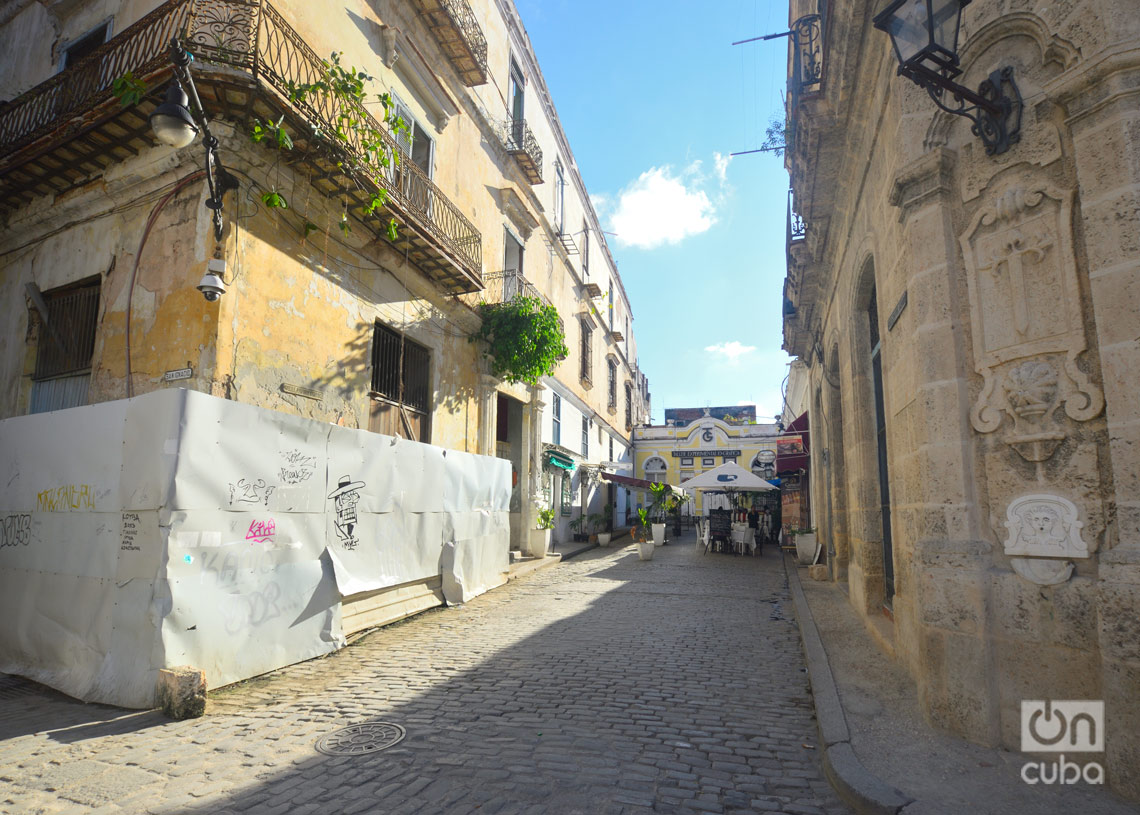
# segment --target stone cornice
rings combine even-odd
[[[888,197],[888,203],[900,209],[900,222],[907,218],[911,210],[929,203],[934,203],[939,196],[952,191],[952,172],[954,161],[954,152],[942,147],[937,147],[901,168],[895,175]]]

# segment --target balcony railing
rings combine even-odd
[[[793,190],[788,190],[787,215],[787,241],[789,245],[793,242],[802,240],[806,238],[806,224],[802,217],[793,209]]]
[[[519,296],[536,298],[545,305],[551,305],[551,301],[518,271],[510,269],[504,271],[488,273],[485,278],[485,289],[481,296],[487,303],[502,303],[509,302]]]
[[[146,135],[153,98],[124,112],[111,92],[113,80],[129,71],[155,85],[169,73],[169,42],[174,35],[195,58],[193,70],[207,115],[247,123],[252,116],[285,120],[295,135],[294,155],[309,166],[313,182],[325,195],[345,196],[360,221],[372,193],[383,188],[389,197],[384,210],[399,222],[403,250],[435,280],[452,292],[481,289],[481,234],[398,145],[385,127],[362,108],[351,113],[381,135],[386,147],[397,157],[379,178],[369,167],[358,130],[348,129],[346,143],[331,143],[313,136],[315,129],[332,134],[347,102],[327,94],[311,95],[297,102],[289,99],[289,87],[322,79],[323,61],[266,0],[170,0],[72,67],[18,97],[0,113],[0,203],[12,208],[35,191],[59,191],[77,182],[79,163],[100,171],[122,156],[114,150],[137,152],[129,143]],[[39,160],[51,150],[57,151],[53,163]]]
[[[524,119],[508,118],[505,124],[504,141],[508,152],[512,154],[524,172],[531,185],[542,183],[542,152],[535,137]]]
[[[467,0],[415,0],[416,5],[420,8],[423,19],[465,84],[470,87],[485,84],[488,76],[487,47],[485,36]]]
[[[792,25],[793,71],[792,82],[799,93],[811,92],[819,89],[823,80],[822,33],[822,17],[819,13],[798,18]]]

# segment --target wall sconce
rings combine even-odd
[[[952,81],[961,74],[957,49],[962,9],[972,0],[892,0],[873,20],[873,26],[889,34],[899,66],[898,72],[926,90],[936,105],[946,112],[968,118],[973,122],[971,132],[982,140],[988,155],[1002,154],[1019,140],[1022,99],[1014,80],[1012,67],[1007,66],[991,73],[975,92]],[[955,107],[945,102],[948,95],[958,103]]]
[[[218,156],[218,140],[211,134],[189,67],[193,57],[181,47],[176,39],[171,40],[171,54],[175,80],[167,90],[165,100],[150,115],[149,122],[157,139],[165,144],[178,148],[189,145],[199,132],[203,133],[206,152],[205,171],[210,194],[205,204],[213,213],[214,239],[220,243],[223,232],[222,209],[225,191],[239,189],[238,179],[224,169]]]

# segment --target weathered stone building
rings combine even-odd
[[[1140,304],[1140,15],[1133,0],[1078,0],[1041,4],[997,0],[966,5],[959,40],[960,84],[972,90],[1007,66],[1020,92],[1020,133],[1007,150],[989,153],[967,119],[937,108],[928,93],[902,76],[888,35],[871,24],[886,3],[793,1],[786,161],[792,181],[784,331],[786,349],[809,365],[814,521],[835,550],[833,578],[848,584],[851,602],[883,645],[916,677],[924,710],[932,722],[975,741],[1019,749],[1022,699],[1104,699],[1106,715],[1105,763],[1109,783],[1130,796],[1140,796],[1140,416],[1138,317]]]

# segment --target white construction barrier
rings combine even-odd
[[[224,685],[343,647],[341,599],[440,576],[447,602],[456,604],[504,583],[508,569],[510,462],[303,419],[186,390],[166,390],[131,399],[0,421],[0,615],[0,671],[27,676],[80,699],[137,708],[152,707],[158,669],[189,664],[205,671],[210,688]]]

